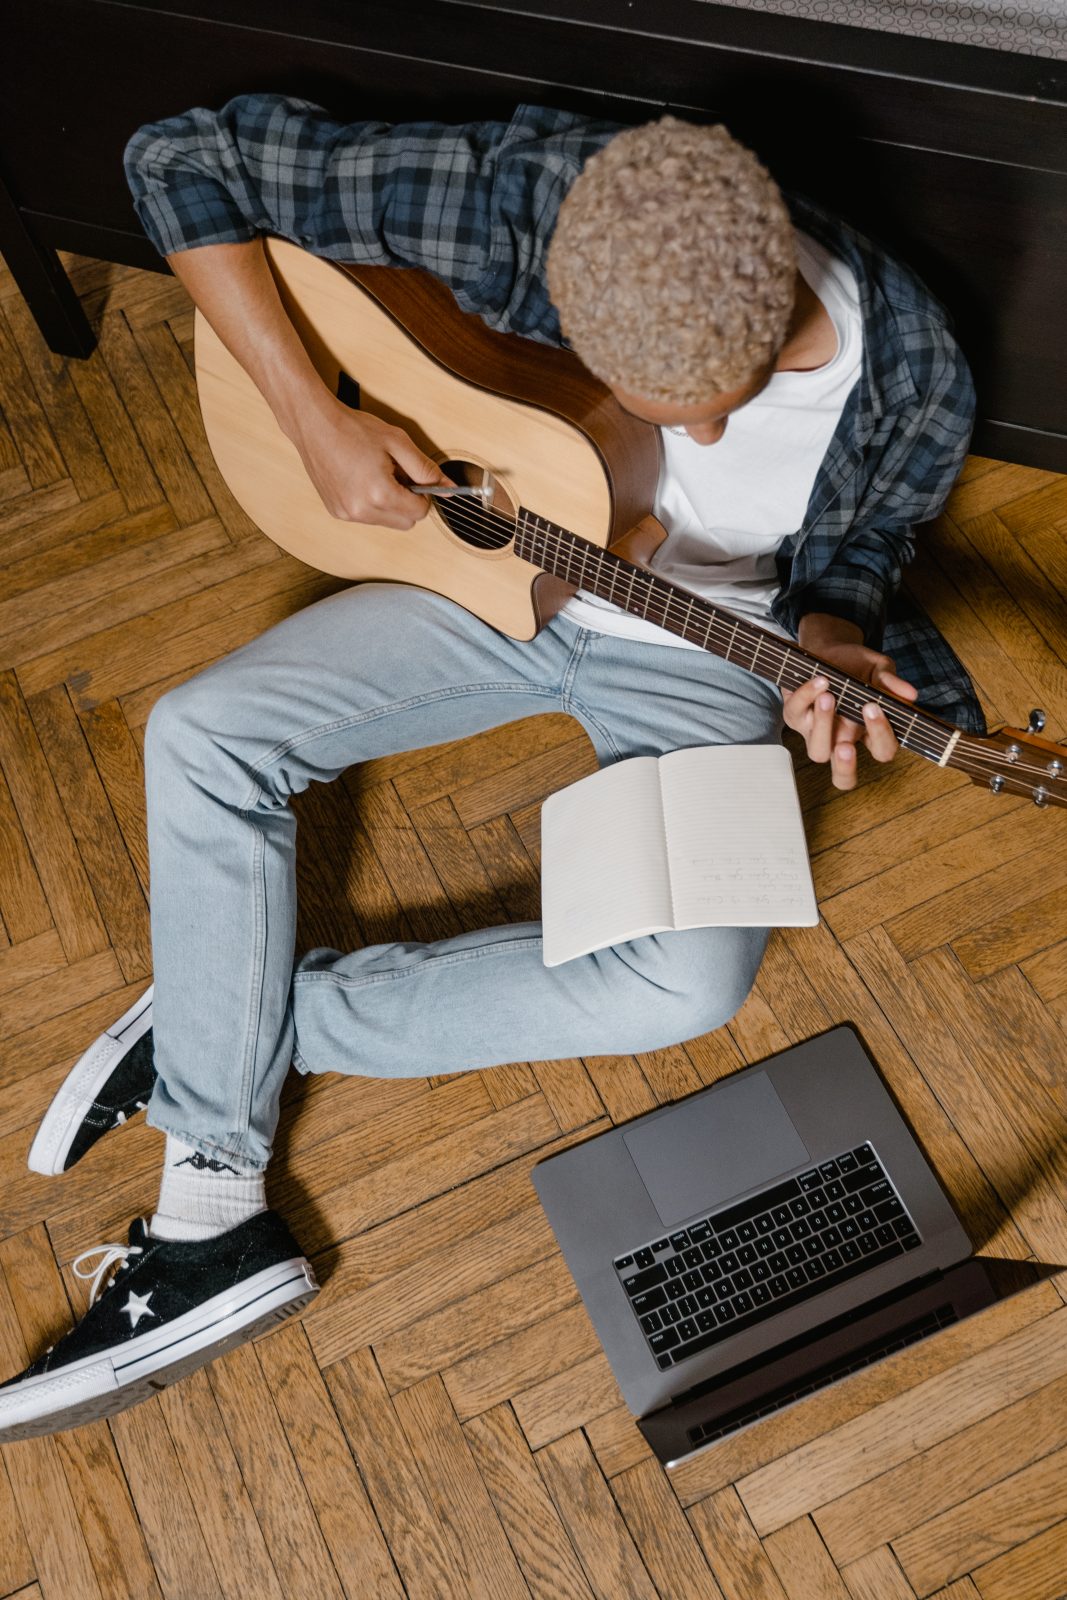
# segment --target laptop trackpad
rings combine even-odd
[[[735,1084],[726,1084],[711,1094],[680,1105],[675,1114],[658,1117],[624,1136],[625,1144],[664,1224],[668,1226],[731,1201],[744,1192],[770,1182],[809,1160],[809,1153],[766,1073],[756,1073]]]

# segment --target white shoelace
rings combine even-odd
[[[143,1253],[143,1247],[130,1247],[109,1242],[82,1252],[72,1263],[75,1276],[84,1281],[92,1280],[89,1302],[90,1307],[94,1304],[105,1286],[104,1282],[118,1262],[118,1271],[124,1270],[128,1265],[130,1255]],[[81,1270],[81,1264],[90,1258],[103,1255],[103,1259],[95,1269]]]

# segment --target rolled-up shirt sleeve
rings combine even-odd
[[[903,572],[916,551],[916,530],[941,513],[965,461],[975,412],[974,388],[966,361],[944,327],[923,328],[907,351],[912,358],[915,393],[911,403],[886,416],[886,433],[865,463],[866,492],[852,522],[837,538],[821,544],[829,556],[799,582],[795,580],[776,597],[773,609],[776,620],[795,634],[802,616],[811,612],[831,613],[858,625],[869,647],[880,648],[887,616],[901,585]]]
[[[888,603],[900,586],[903,568],[914,556],[915,542],[912,527],[893,529],[864,529],[845,539],[832,561],[816,580],[794,596],[791,606],[782,608],[782,619],[795,635],[805,614],[816,612],[838,616],[859,626],[867,644],[877,649],[882,637]]]
[[[464,309],[478,311],[492,325],[558,343],[558,324],[545,287],[544,254],[563,197],[588,155],[616,131],[616,126],[545,108],[521,106],[509,122],[391,124],[373,121],[341,123],[313,103],[280,95],[247,93],[215,111],[200,107],[138,129],[125,150],[125,168],[137,215],[147,235],[162,255],[210,244],[243,242],[263,234],[275,234],[331,259],[423,268],[449,285]]]
[[[302,244],[320,254],[378,264],[417,264],[471,281],[484,271],[491,161],[507,124],[476,124],[459,129],[428,123],[400,126],[371,121],[341,124],[310,102],[274,95],[253,94],[236,97],[217,111],[200,107],[137,130],[125,150],[125,169],[139,220],[155,246],[163,255],[206,244],[244,241],[269,232]]]

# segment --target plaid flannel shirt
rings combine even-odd
[[[274,233],[329,259],[424,268],[448,285],[462,309],[479,314],[491,327],[548,343],[565,343],[546,287],[545,256],[560,204],[587,158],[619,131],[619,125],[535,106],[520,106],[509,123],[338,123],[316,105],[279,95],[251,94],[235,98],[217,112],[201,108],[139,129],[126,148],[126,170],[139,220],[160,253]],[[818,471],[802,525],[780,546],[774,615],[793,635],[807,612],[831,612],[859,625],[867,644],[894,657],[898,672],[919,689],[921,705],[975,732],[984,731],[983,716],[965,670],[927,616],[900,589],[902,569],[914,552],[914,527],[940,512],[964,461],[974,414],[973,385],[943,309],[912,273],[865,238],[800,197],[787,196],[795,223],[850,266],[858,284],[864,336],[863,368]]]

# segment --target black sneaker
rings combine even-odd
[[[94,1041],[73,1067],[53,1099],[36,1134],[27,1159],[31,1171],[53,1176],[70,1169],[106,1132],[123,1123],[146,1106],[156,1080],[151,1029],[153,991],[151,987],[117,1022]]]
[[[127,1246],[108,1244],[84,1253],[74,1264],[78,1276],[94,1279],[90,1308],[76,1327],[20,1375],[0,1386],[0,1443],[68,1429],[129,1407],[304,1307],[319,1289],[312,1268],[277,1213],[264,1210],[223,1234],[204,1241],[154,1240],[144,1219],[133,1222]],[[103,1257],[94,1272],[80,1270],[81,1263],[91,1256]]]

